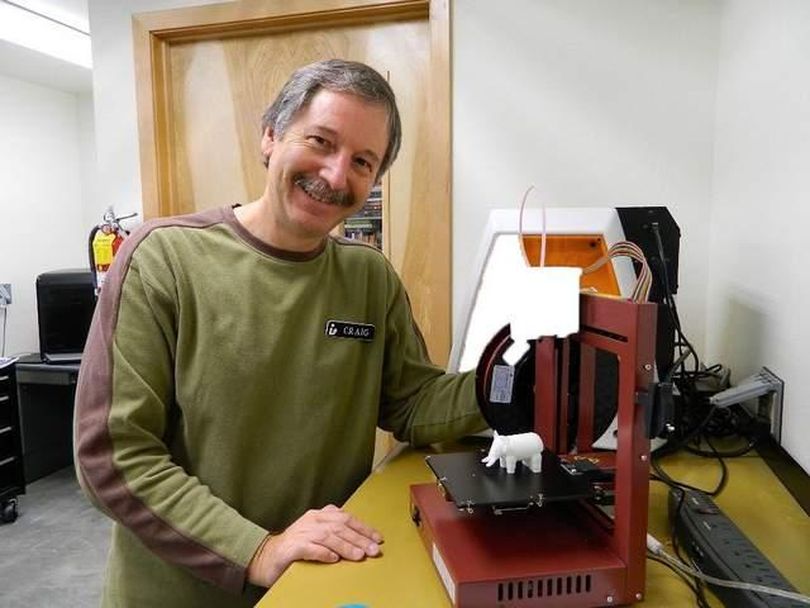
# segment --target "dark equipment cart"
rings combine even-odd
[[[15,363],[0,368],[0,519],[4,523],[14,522],[17,518],[17,496],[25,493],[25,484],[22,454],[21,434],[17,396],[16,371]]]

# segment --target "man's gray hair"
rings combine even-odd
[[[387,81],[374,69],[362,63],[337,59],[331,59],[303,66],[294,72],[271,105],[267,109],[262,118],[262,134],[270,127],[275,138],[282,137],[297,113],[311,102],[316,93],[322,89],[336,92],[353,94],[368,102],[380,104],[386,108],[388,116],[388,145],[382,160],[376,177],[379,178],[392,164],[398,153],[401,141],[401,124],[394,93]]]

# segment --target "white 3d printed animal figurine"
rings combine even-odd
[[[508,474],[514,474],[516,466],[518,460],[530,468],[532,472],[537,473],[541,472],[542,466],[542,453],[544,446],[543,441],[537,433],[525,433],[509,435],[499,435],[495,430],[493,442],[488,454],[482,461],[488,467],[492,466],[498,459],[502,468],[506,468]]]

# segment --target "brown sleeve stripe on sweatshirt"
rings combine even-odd
[[[244,568],[185,535],[162,519],[130,491],[120,471],[114,466],[112,441],[108,428],[108,419],[112,401],[112,348],[122,288],[134,250],[155,229],[171,226],[205,228],[221,222],[231,223],[233,216],[229,209],[215,209],[191,215],[149,222],[132,233],[124,242],[108,275],[99,299],[85,349],[77,386],[76,419],[76,450],[79,473],[85,486],[105,510],[137,535],[145,545],[162,558],[188,568],[198,577],[233,591],[242,590],[245,578]]]

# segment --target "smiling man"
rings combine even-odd
[[[115,520],[104,595],[105,606],[251,606],[296,559],[332,562],[381,556],[381,533],[338,508],[370,473],[377,425],[416,445],[449,439],[485,428],[475,401],[473,375],[449,375],[429,361],[400,280],[379,250],[328,235],[338,223],[361,208],[370,191],[397,156],[401,126],[393,92],[380,74],[362,64],[330,59],[297,70],[264,115],[261,147],[267,166],[266,188],[258,201],[147,223],[129,237],[118,255],[102,292],[85,351],[76,398],[75,444],[78,477],[89,498]]]
[[[317,248],[331,229],[361,208],[380,175],[390,139],[398,149],[399,115],[394,113],[392,134],[388,131],[389,116],[397,107],[362,99],[351,93],[322,89],[315,94],[307,106],[299,110],[295,120],[285,131],[272,127],[272,117],[283,110],[274,104],[268,111],[261,146],[268,163],[266,191],[260,200],[237,210],[236,217],[255,235],[281,248],[293,251],[309,251]]]

